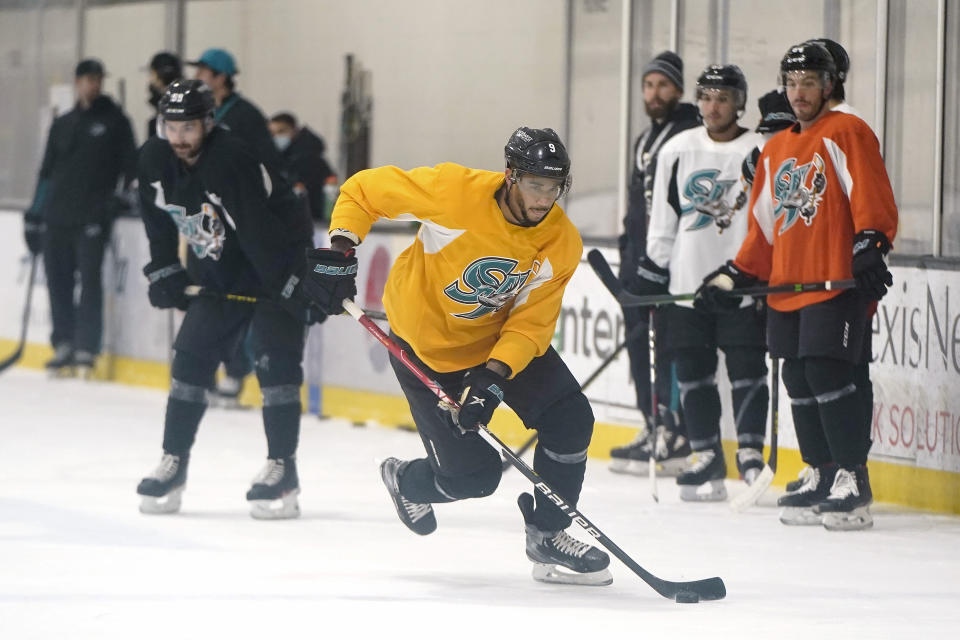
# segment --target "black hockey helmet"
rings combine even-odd
[[[178,79],[170,84],[158,104],[158,113],[163,119],[171,121],[182,121],[198,119],[212,118],[215,108],[214,99],[210,88],[200,80],[192,79]]]
[[[539,129],[520,127],[511,136],[504,148],[506,166],[513,171],[562,180],[564,184],[560,197],[564,195],[569,188],[571,180],[570,171],[570,159],[564,145],[555,131],[549,128]]]
[[[795,124],[797,119],[784,93],[774,89],[760,97],[758,103],[761,114],[761,119],[756,129],[757,133],[774,133]]]
[[[828,76],[833,81],[839,79],[837,64],[827,48],[823,45],[813,41],[809,41],[791,47],[781,60],[778,82],[783,87],[786,83],[786,74],[793,71],[814,71],[819,72],[824,76]]]
[[[836,78],[841,82],[845,81],[850,68],[850,59],[848,53],[842,45],[832,39],[826,38],[817,38],[806,41],[809,43],[817,44],[825,48],[830,54],[834,61],[836,68]]]
[[[701,93],[704,89],[733,89],[737,95],[737,109],[741,110],[745,108],[747,96],[747,83],[743,72],[737,65],[729,64],[724,65],[714,64],[706,67],[697,79],[696,97],[699,101]]]

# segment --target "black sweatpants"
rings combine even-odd
[[[66,226],[48,225],[44,239],[43,257],[49,295],[52,320],[51,344],[55,347],[64,344],[72,345],[76,350],[98,354],[101,348],[103,325],[103,299],[102,266],[105,248],[109,239],[110,225],[91,224],[84,226]],[[80,288],[79,298],[75,303],[75,290],[78,273]]]
[[[192,300],[175,341],[171,388],[168,400],[164,430],[163,447],[166,452],[180,455],[188,452],[193,445],[200,421],[206,408],[206,391],[212,384],[214,374],[220,362],[225,359],[249,328],[255,368],[263,398],[263,419],[270,458],[285,458],[294,455],[298,443],[301,411],[300,388],[303,380],[302,361],[305,337],[305,325],[276,304],[269,301],[248,304],[209,298],[197,298]]]
[[[545,354],[535,359],[506,385],[504,402],[514,410],[527,428],[538,429],[539,437],[534,456],[534,470],[572,505],[576,506],[582,486],[594,420],[592,411],[577,382],[557,352],[551,346]],[[500,454],[477,434],[457,435],[447,412],[439,408],[437,396],[391,354],[391,362],[410,409],[427,454],[426,458],[414,460],[406,468],[400,480],[400,492],[409,500],[420,503],[438,503],[491,495],[498,486],[502,470]],[[395,335],[391,334],[413,363],[429,377],[438,382],[450,397],[459,399],[466,370],[443,373],[433,371],[418,358],[410,345]],[[542,531],[558,531],[570,525],[570,519],[538,491],[534,491],[536,502],[534,522]]]

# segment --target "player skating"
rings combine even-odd
[[[404,171],[390,166],[360,172],[344,183],[331,220],[331,250],[312,250],[305,294],[330,313],[342,312],[342,300],[355,296],[356,261],[354,250],[378,218],[421,221],[417,240],[400,255],[390,273],[383,298],[393,337],[417,365],[463,405],[457,416],[439,409],[435,394],[391,355],[391,360],[428,456],[404,462],[390,457],[381,465],[381,475],[404,525],[423,536],[438,526],[432,504],[491,495],[500,483],[501,456],[476,434],[476,424],[487,424],[501,401],[511,406],[527,427],[540,431],[533,466],[548,484],[575,505],[580,495],[593,423],[593,413],[577,382],[550,343],[560,311],[563,291],[579,262],[583,245],[576,229],[556,203],[570,185],[570,161],[561,139],[551,130],[520,127],[505,146],[505,172],[478,171],[450,163]],[[607,554],[566,534],[571,519],[539,492],[521,495],[518,502],[526,527],[526,551],[539,581],[610,584]]]
[[[884,261],[896,232],[898,213],[875,135],[861,118],[829,109],[829,100],[838,77],[836,63],[824,46],[807,42],[791,48],[780,62],[780,78],[799,124],[774,136],[762,149],[750,202],[749,234],[736,257],[708,277],[701,288],[699,304],[714,308],[723,298],[718,291],[752,285],[758,279],[769,280],[770,285],[856,278],[856,290],[769,295],[768,344],[772,357],[784,358],[782,377],[791,400],[794,423],[803,460],[813,469],[800,488],[780,498],[781,520],[787,524],[821,524],[830,529],[860,529],[873,525],[869,507],[873,499],[866,465],[870,442],[869,424],[862,419],[862,383],[855,372],[863,357],[869,307],[883,296],[893,281]]]
[[[255,360],[255,368],[263,396],[263,418],[268,450],[268,462],[246,495],[254,518],[286,518],[299,516],[297,497],[299,489],[295,455],[299,438],[301,366],[308,306],[298,295],[305,250],[311,246],[312,224],[288,185],[276,173],[264,167],[234,135],[213,125],[214,102],[208,87],[198,80],[178,80],[171,84],[159,103],[159,137],[149,140],[141,150],[139,184],[145,226],[150,245],[151,262],[143,269],[148,279],[150,303],[160,309],[176,308],[187,311],[174,344],[175,353],[164,427],[162,460],[157,469],[140,483],[136,491],[144,497],[140,510],[151,513],[175,512],[179,509],[192,446],[207,404],[206,393],[218,364],[249,324]],[[188,299],[184,288],[196,283],[212,294],[240,294],[265,298],[255,304],[226,301],[214,296]],[[182,267],[177,255],[178,231],[188,242],[186,270]]]

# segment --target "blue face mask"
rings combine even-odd
[[[279,152],[283,152],[289,145],[291,141],[291,137],[288,135],[274,135],[273,138],[274,143]]]

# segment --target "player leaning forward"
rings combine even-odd
[[[254,518],[285,518],[300,515],[296,497],[299,490],[295,460],[299,433],[301,369],[307,305],[299,299],[299,275],[304,270],[304,251],[311,246],[312,224],[290,187],[271,169],[266,169],[240,140],[227,130],[213,126],[214,102],[208,86],[197,80],[178,80],[171,84],[159,103],[158,126],[160,137],[150,139],[140,152],[139,183],[144,222],[150,245],[151,262],[143,269],[148,279],[150,303],[157,308],[177,308],[187,311],[174,343],[171,386],[166,409],[161,463],[153,474],[143,479],[137,490],[143,497],[142,512],[173,512],[179,508],[191,449],[206,406],[206,395],[219,362],[250,329],[250,339],[263,399],[263,418],[268,447],[268,463],[247,494]],[[255,305],[209,297],[187,298],[184,290],[192,281],[215,293],[262,297]],[[177,257],[178,231],[188,242],[186,271]]]
[[[896,232],[898,214],[876,137],[864,121],[853,115],[830,110],[828,102],[837,77],[836,63],[823,46],[808,42],[791,48],[780,63],[781,80],[799,124],[775,135],[762,149],[751,196],[748,235],[736,257],[706,279],[700,292],[705,303],[721,300],[715,290],[746,286],[761,278],[772,285],[856,278],[857,289],[770,295],[767,330],[770,356],[784,359],[782,377],[791,400],[794,423],[803,460],[814,469],[802,487],[780,498],[781,520],[787,524],[822,524],[829,529],[859,529],[873,525],[868,506],[873,501],[865,462],[871,443],[868,423],[859,419],[860,405],[855,368],[863,356],[863,340],[869,340],[867,319],[872,307],[893,282],[884,260]]]
[[[390,166],[360,172],[344,183],[331,220],[331,249],[310,251],[310,271],[303,288],[308,297],[331,313],[341,312],[343,299],[355,295],[356,260],[354,250],[378,218],[421,221],[417,239],[399,256],[390,273],[383,298],[393,336],[415,363],[463,405],[458,416],[439,409],[436,396],[395,359],[391,359],[428,456],[408,461],[387,458],[380,472],[404,525],[422,536],[434,531],[437,523],[431,504],[486,496],[495,492],[501,477],[501,456],[475,432],[476,424],[487,424],[501,401],[513,408],[527,427],[540,431],[533,468],[574,506],[581,490],[594,419],[590,405],[551,342],[560,310],[563,291],[579,262],[583,245],[577,230],[556,202],[570,186],[570,162],[563,144],[552,129],[517,128],[505,147],[506,172],[478,171],[450,163],[404,171]],[[608,555],[567,535],[571,519],[538,493],[521,495],[518,502],[526,524],[526,549],[536,580],[609,585]]]

